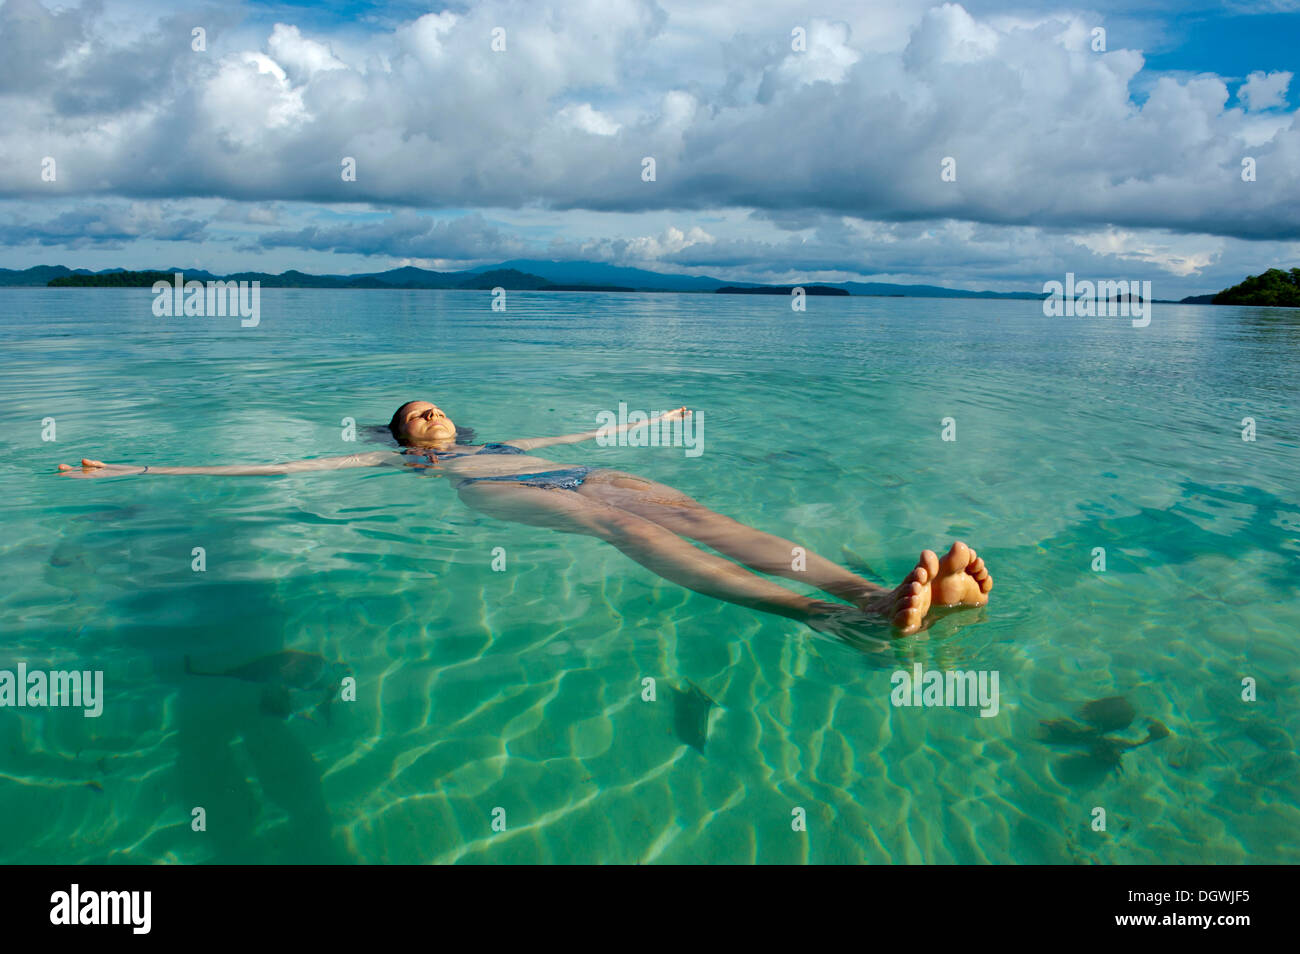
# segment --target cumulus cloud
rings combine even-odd
[[[830,22],[820,19],[813,19],[807,28],[800,27],[804,32],[800,48],[796,49],[796,39],[792,37],[790,51],[783,54],[778,63],[766,68],[756,98],[759,103],[769,102],[778,90],[793,88],[820,82],[834,86],[844,82],[850,69],[863,55],[849,43],[851,31],[848,25],[842,22]]]
[[[671,225],[658,236],[643,236],[624,241],[619,251],[619,259],[645,262],[670,259],[686,249],[696,245],[715,243],[715,238],[696,225],[685,231]]]
[[[136,202],[131,204],[100,203],[65,212],[44,220],[33,220],[18,216],[0,226],[0,244],[17,245],[32,243],[44,246],[61,246],[72,249],[93,246],[119,248],[132,241],[147,239],[162,241],[194,241],[204,238],[206,226],[203,221],[185,216],[169,204]]]
[[[786,26],[768,48],[728,64],[728,77],[715,87],[689,80],[691,63],[677,64],[675,84],[660,59],[678,53],[669,18],[651,0],[597,0],[546,7],[485,2],[458,13],[430,14],[371,38],[363,53],[342,50],[294,25],[276,24],[257,48],[212,48],[207,56],[174,54],[148,100],[126,94],[120,112],[97,126],[78,122],[68,93],[113,55],[84,40],[98,29],[94,6],[52,14],[30,0],[8,0],[3,41],[15,52],[38,50],[19,73],[5,69],[12,119],[0,133],[0,152],[13,168],[37,169],[42,155],[62,157],[59,183],[16,175],[0,186],[11,197],[53,192],[370,202],[438,208],[546,206],[558,209],[627,210],[735,207],[831,210],[890,220],[943,217],[994,223],[1170,229],[1261,237],[1300,236],[1300,185],[1290,176],[1263,177],[1244,190],[1238,173],[1245,148],[1263,166],[1293,168],[1300,153],[1300,132],[1293,112],[1266,132],[1230,107],[1227,81],[1211,75],[1157,79],[1143,104],[1131,92],[1144,59],[1138,50],[1092,51],[1084,22],[1068,14],[1027,21],[979,18],[953,2],[924,11],[895,52],[864,56],[847,21],[810,20],[805,51],[791,50]],[[1254,73],[1237,92],[1251,112],[1280,106],[1290,75]],[[338,164],[345,155],[358,159],[357,181],[342,182]],[[507,52],[490,49],[491,29],[507,23]],[[640,179],[642,157],[655,156],[658,172],[653,184]],[[956,159],[957,181],[940,180],[942,158]],[[668,88],[645,86],[645,75],[658,75]]]
[[[1237,94],[1239,100],[1251,111],[1281,107],[1286,105],[1286,93],[1293,75],[1291,72],[1283,71],[1269,72],[1257,71],[1251,73],[1239,88]]]
[[[305,79],[318,72],[328,70],[345,69],[346,65],[334,56],[328,44],[304,38],[297,26],[276,23],[268,42],[269,52],[274,59],[299,78]]]

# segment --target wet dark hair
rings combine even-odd
[[[379,440],[386,433],[401,446],[405,447],[410,446],[409,441],[401,435],[400,428],[402,411],[416,401],[407,401],[396,410],[387,426],[376,426],[370,430]],[[476,437],[476,431],[472,428],[458,426],[454,438],[454,442],[461,445],[467,445],[472,444]]]
[[[399,431],[400,419],[404,410],[412,404],[417,402],[410,401],[403,404],[395,411],[388,425],[388,429],[392,438],[400,444],[404,446],[408,443],[401,435]]]

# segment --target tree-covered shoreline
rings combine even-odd
[[[1276,268],[1270,268],[1261,275],[1248,277],[1237,285],[1220,292],[1213,297],[1213,305],[1238,305],[1300,307],[1300,268],[1292,268],[1289,272]]]
[[[151,287],[158,281],[172,284],[175,274],[156,271],[123,271],[107,273],[86,275],[78,274],[56,277],[47,282],[48,287]]]

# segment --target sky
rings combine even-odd
[[[355,273],[412,265],[446,271],[517,259],[594,261],[739,281],[884,281],[1032,292],[1072,271],[1081,278],[1149,280],[1158,299],[1217,291],[1272,266],[1300,267],[1300,0],[1054,4],[923,0],[707,3],[702,0],[590,0],[460,3],[226,3],[0,0],[0,267],[168,268]]]

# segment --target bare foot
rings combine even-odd
[[[922,628],[932,607],[949,606],[980,606],[986,604],[993,582],[983,560],[961,541],[957,541],[941,559],[931,550],[922,551],[915,567],[896,589],[861,606],[863,610],[888,617],[901,635],[911,635]]]

